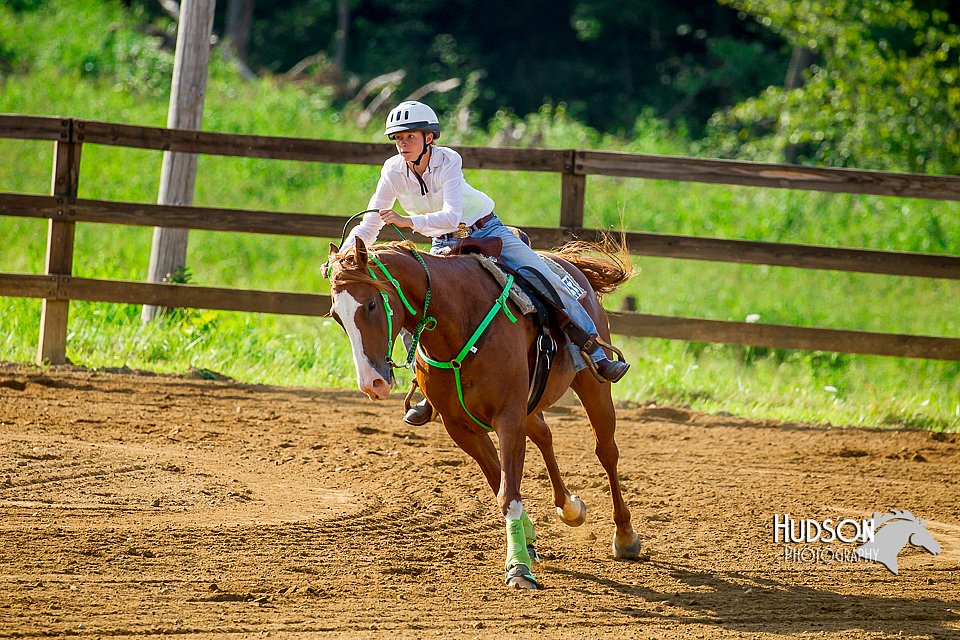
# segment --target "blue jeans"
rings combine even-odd
[[[564,311],[571,321],[588,334],[594,336],[599,334],[595,324],[578,299],[569,292],[557,275],[534,250],[529,247],[502,223],[496,216],[480,229],[473,231],[470,237],[479,238],[497,237],[502,240],[501,260],[509,267],[515,270],[527,266],[534,268],[553,286],[559,295]],[[457,242],[458,238],[449,239],[433,238],[432,242],[431,253],[436,253],[442,248],[451,246]],[[585,366],[580,356],[579,347],[571,342],[569,346],[572,359],[577,372]],[[597,347],[590,355],[591,360],[597,362],[606,358],[603,348]]]

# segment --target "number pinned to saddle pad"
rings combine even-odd
[[[582,300],[586,294],[586,290],[577,283],[573,276],[556,262],[548,255],[540,254],[544,261],[548,266],[558,277],[564,287],[572,297],[578,300]]]

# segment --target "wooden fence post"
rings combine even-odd
[[[576,164],[579,152],[571,150],[569,158],[564,164],[564,169],[561,179],[561,199],[560,226],[568,228],[579,228],[583,227],[585,201],[586,175],[581,173],[576,173],[577,169]]]
[[[55,141],[51,192],[57,199],[57,218],[49,220],[45,274],[68,277],[72,274],[75,222],[70,219],[70,208],[78,193],[79,171],[82,143],[74,140],[73,119],[64,122],[70,133],[65,141]],[[69,300],[53,299],[43,299],[37,361],[41,364],[64,364],[66,360],[66,342],[69,307]]]

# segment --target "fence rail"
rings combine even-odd
[[[863,194],[945,200],[960,200],[960,177],[944,176],[834,168],[811,167],[713,159],[707,159],[589,151],[577,152],[575,171],[586,174],[697,182],[842,193]]]
[[[55,142],[51,196],[0,193],[0,214],[49,220],[46,275],[0,274],[0,295],[44,299],[38,360],[64,362],[69,301],[76,300],[317,316],[329,312],[328,295],[90,279],[72,276],[74,227],[77,222],[169,227],[312,237],[338,237],[347,217],[203,207],[173,206],[77,198],[81,153],[84,143],[181,152],[345,164],[379,165],[395,151],[392,145],[175,130],[63,118],[0,114],[0,137]],[[550,248],[572,238],[596,239],[603,231],[583,227],[587,174],[948,200],[960,200],[960,178],[954,177],[588,151],[461,147],[466,168],[561,173],[560,226],[526,229],[537,248]],[[960,339],[662,316],[637,313],[610,313],[611,330],[626,335],[785,348],[938,359],[960,360]],[[623,233],[630,252],[636,255],[960,280],[960,256],[883,251],[632,232]]]
[[[960,279],[960,256],[840,248],[821,246],[736,240],[624,231],[623,238],[630,252],[637,255],[854,272],[949,279]],[[308,237],[339,237],[347,217],[206,207],[163,205],[0,193],[0,211],[7,215],[76,222],[88,222],[143,226],[153,226]],[[551,248],[573,238],[596,240],[603,234],[602,230],[579,227],[525,227],[535,248]]]
[[[648,314],[610,312],[610,324],[612,332],[627,335],[749,345],[763,347],[831,351],[841,342],[846,353],[853,353],[948,360],[960,360],[960,339],[877,333],[661,316]],[[192,307],[225,310],[308,316],[325,316],[330,310],[330,296],[288,292],[244,290],[196,286],[93,279],[53,275],[0,274],[0,296],[18,296],[61,301],[80,300],[84,301],[141,304],[172,307]]]

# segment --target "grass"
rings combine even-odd
[[[668,403],[759,418],[956,431],[960,428],[959,363],[772,350],[662,340],[621,338],[634,369],[614,390],[623,403]],[[587,179],[587,225],[666,233],[952,254],[960,254],[960,204],[931,201],[594,177]],[[617,309],[625,295],[635,296],[642,312],[732,320],[757,314],[763,322],[862,330],[950,336],[960,335],[960,322],[955,313],[960,284],[954,281],[636,257],[637,276],[605,303]],[[91,368],[124,366],[167,372],[208,368],[242,381],[347,388],[356,384],[348,344],[339,327],[325,319],[187,310],[144,327],[134,305],[72,303],[67,357]],[[16,74],[0,79],[0,112],[55,114],[158,126],[165,122],[166,94],[155,74],[169,67],[169,57],[131,29],[128,17],[114,5],[75,0],[16,17],[0,6],[0,40],[17,53]],[[343,215],[365,207],[379,168],[204,156],[200,158],[195,203],[203,205]],[[382,139],[376,126],[357,130],[348,114],[332,108],[323,88],[282,84],[270,79],[244,83],[215,55],[206,100],[206,130],[366,141]],[[325,293],[318,267],[326,258],[327,240],[193,231],[187,258],[193,284]],[[147,202],[156,200],[161,160],[160,153],[87,145],[83,151],[80,197]],[[74,274],[87,277],[139,280],[146,278],[151,229],[81,223],[77,228]],[[542,137],[542,146],[593,148],[679,155],[689,153],[689,142],[653,119],[641,119],[630,141],[601,136],[568,119],[560,109],[545,109],[520,123],[519,130]],[[469,170],[467,179],[496,199],[498,211],[513,224],[556,225],[560,196],[559,175]],[[50,143],[0,140],[0,191],[48,193],[52,150]],[[45,222],[0,216],[0,272],[42,273],[45,252]],[[35,357],[41,304],[37,300],[2,298],[0,302],[0,360],[30,361]],[[444,133],[450,144],[488,144],[503,123],[494,122],[486,129]],[[66,24],[86,24],[86,30],[56,28]]]

